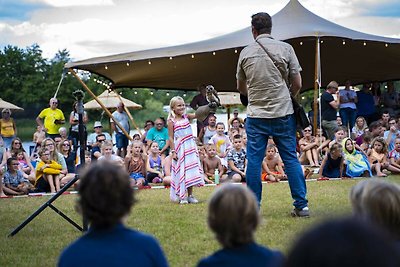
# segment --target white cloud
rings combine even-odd
[[[203,40],[242,29],[250,25],[250,15],[260,11],[266,11],[272,15],[284,7],[285,3],[279,0],[257,0],[247,1],[237,0],[223,1],[201,0],[203,1],[187,0],[164,1],[160,0],[136,0],[132,1],[124,0],[30,0],[31,2],[47,4],[45,8],[33,11],[29,21],[10,24],[0,23],[0,35],[5,42],[22,47],[38,43],[42,49],[45,57],[52,58],[58,50],[66,48],[74,59],[80,59],[117,53],[174,45]],[[362,17],[365,7],[383,2],[389,2],[394,0],[322,0],[318,1],[308,0],[301,0],[301,4],[319,16],[349,28],[369,33],[395,37],[400,35],[400,18],[376,17]]]

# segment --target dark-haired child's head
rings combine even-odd
[[[79,193],[80,197],[78,201],[78,210],[86,217],[93,227],[102,228],[109,228],[121,222],[122,218],[128,214],[135,201],[134,196],[134,192],[130,185],[130,179],[128,174],[123,168],[116,168],[115,164],[105,161],[93,163],[81,176],[79,187]]]

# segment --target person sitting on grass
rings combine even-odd
[[[397,244],[397,246],[400,250],[400,186],[396,184],[376,178],[371,178],[373,179],[364,180],[355,185],[351,190],[350,197],[354,216],[360,219],[364,220],[380,227],[385,231],[387,231]]]
[[[16,192],[21,195],[28,194],[31,189],[33,189],[32,185],[29,181],[29,176],[25,173],[24,172],[19,170],[19,163],[17,159],[13,157],[7,159],[7,170],[4,175],[4,181],[5,187],[10,189]]]
[[[126,169],[131,179],[131,186],[138,186],[139,188],[145,185],[147,185],[146,176],[147,169],[146,165],[147,159],[145,155],[141,153],[142,148],[143,144],[141,141],[133,141],[132,145],[128,146],[128,150],[131,150],[125,158],[124,163]]]
[[[160,152],[159,147],[157,142],[153,142],[150,146],[149,154],[147,157],[147,173],[146,180],[151,183],[162,183],[164,175],[163,172],[162,160],[160,155],[159,152]],[[136,140],[141,142],[140,138],[139,140]]]
[[[346,175],[351,178],[356,177],[371,177],[372,175],[371,168],[366,154],[360,149],[358,145],[354,144],[353,140],[349,138],[345,138],[343,141],[343,151],[346,168]]]
[[[389,160],[391,165],[400,169],[400,138],[396,138],[395,141],[395,145],[393,150],[389,152]]]
[[[209,144],[206,146],[207,152],[207,154],[203,162],[204,175],[204,179],[206,183],[211,184],[215,182],[215,170],[217,170],[221,178],[224,174],[225,169],[222,165],[220,158],[216,156],[217,152],[216,151],[216,146],[213,144]]]
[[[233,146],[229,151],[227,154],[228,166],[228,177],[227,179],[232,181],[233,182],[246,182],[246,175],[245,170],[247,163],[247,159],[246,152],[243,148],[243,144],[242,140],[241,135],[237,134],[238,135],[233,136]]]
[[[312,136],[312,129],[310,125],[303,130],[303,137],[298,141],[301,153],[299,159],[301,164],[304,165],[308,164],[312,167],[318,167],[320,166],[319,161],[319,157],[318,152],[317,150],[320,144],[318,142],[317,138],[314,136]]]
[[[264,181],[278,182],[282,179],[287,179],[287,175],[285,173],[283,169],[283,163],[281,159],[277,153],[277,149],[275,145],[273,144],[268,144],[266,150],[266,155],[263,161],[262,166],[263,170],[261,179]]]
[[[199,267],[222,266],[250,266],[254,267],[261,266],[283,266],[284,257],[282,253],[257,244],[254,239],[254,233],[260,221],[258,205],[254,195],[247,187],[240,185],[227,183],[218,188],[212,196],[208,206],[208,224],[210,228],[214,233],[218,241],[221,245],[222,249],[205,258],[201,259],[197,266]]]
[[[325,157],[322,162],[319,172],[319,178],[341,178],[343,173],[344,165],[344,160],[342,154],[342,145],[339,143],[334,143],[330,148],[329,152]]]
[[[62,165],[53,160],[50,159],[51,153],[46,147],[42,147],[39,151],[40,160],[37,164],[36,169],[36,183],[35,181],[36,192],[49,192],[54,193],[60,191],[60,182],[61,178],[60,176],[62,169]]]
[[[400,173],[400,168],[395,167],[390,164],[387,159],[387,145],[383,137],[376,137],[372,142],[372,147],[368,155],[369,162],[371,166],[371,169],[376,172],[377,176],[384,177],[388,176],[384,172],[383,174],[383,170],[388,170],[392,172],[393,173]]]
[[[120,166],[123,166],[123,159],[120,157],[114,154],[113,153],[113,144],[111,141],[107,140],[101,145],[101,150],[102,154],[103,155],[98,158],[98,161],[103,161],[108,160],[106,161],[111,161]]]
[[[111,266],[115,267],[124,266],[148,266],[163,267],[168,265],[165,255],[159,243],[154,237],[126,227],[123,223],[124,219],[128,216],[135,201],[135,195],[134,190],[130,187],[129,174],[121,168],[117,168],[110,162],[105,161],[92,164],[81,176],[79,188],[79,196],[77,206],[78,211],[88,220],[90,227],[86,233],[63,250],[58,260],[58,266],[61,267]]]
[[[7,160],[4,165],[4,167],[1,167],[0,172],[0,197],[6,197],[9,195],[18,195],[22,194],[22,193],[15,191],[5,186],[4,181],[4,177],[6,170]]]

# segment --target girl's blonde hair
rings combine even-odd
[[[170,109],[169,114],[167,119],[172,119],[176,117],[176,115],[174,111],[173,110],[173,109],[178,101],[182,101],[184,104],[184,100],[183,98],[179,96],[174,96],[176,97],[171,98],[169,106],[170,106]]]
[[[360,130],[363,131],[368,128],[368,125],[365,118],[362,116],[358,116],[356,119],[357,122],[358,119],[362,119],[363,120],[363,124],[362,128],[359,128],[357,124],[356,122],[355,124],[355,126],[354,126],[356,130]]]

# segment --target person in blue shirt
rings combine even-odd
[[[208,209],[208,225],[215,234],[217,239],[223,248],[209,256],[200,260],[197,266],[200,267],[223,266],[250,266],[254,267],[261,266],[283,266],[284,258],[282,253],[257,244],[254,240],[254,233],[260,221],[258,206],[255,196],[247,187],[235,184],[224,184],[214,193],[210,201]]]
[[[126,227],[122,222],[123,218],[129,214],[131,208],[135,201],[134,196],[134,192],[130,184],[129,175],[121,168],[116,168],[115,164],[103,160],[101,163],[96,163],[90,166],[83,174],[80,180],[79,193],[78,208],[82,215],[86,217],[90,224],[90,228],[88,232],[68,246],[62,253],[58,262],[58,266],[62,267],[75,266],[114,266],[168,266],[166,258],[158,242],[154,237]]]

